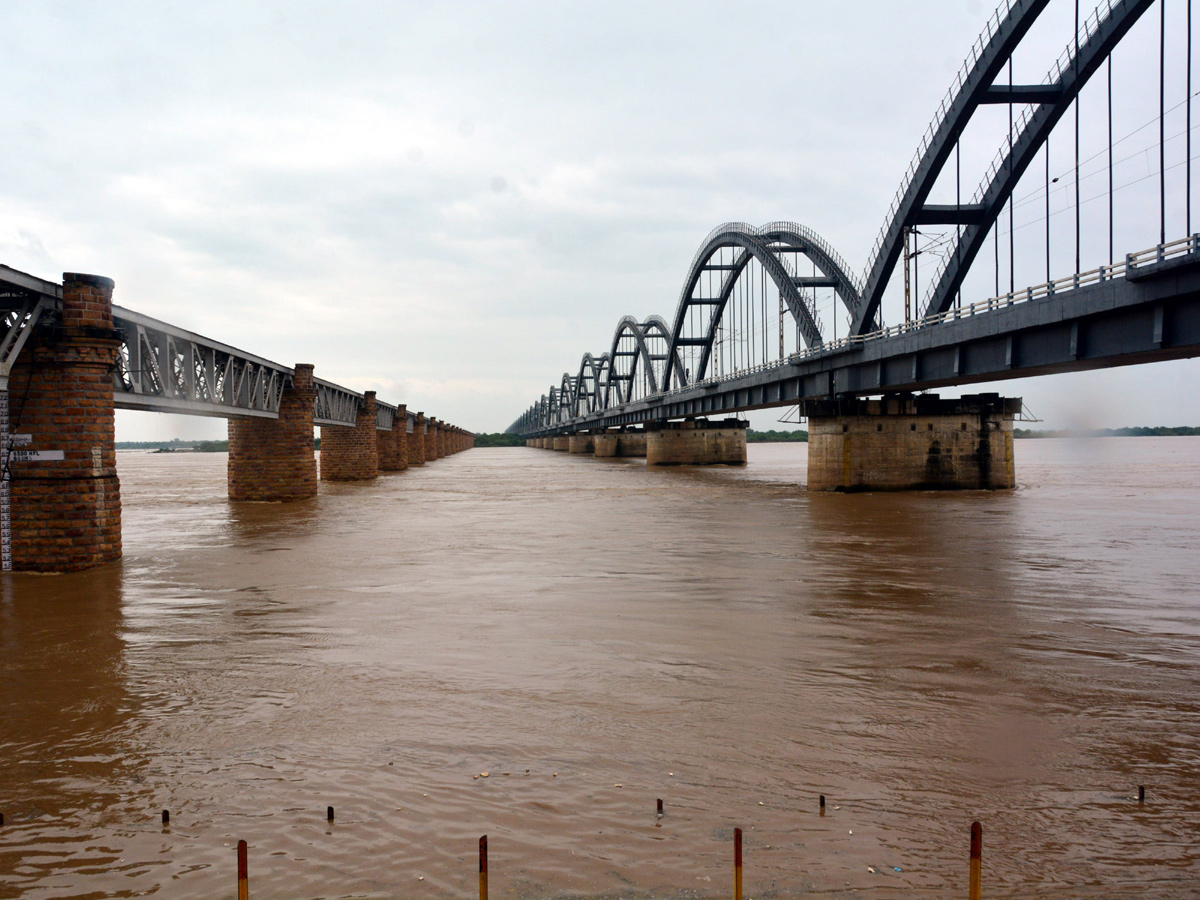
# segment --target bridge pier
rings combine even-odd
[[[396,410],[391,431],[379,431],[377,436],[378,448],[378,466],[380,472],[390,472],[403,471],[408,467],[407,448],[407,435],[406,431],[407,421],[406,404],[399,404]]]
[[[437,444],[438,422],[435,417],[430,417],[426,422],[425,445],[425,461],[429,462],[438,460]]]
[[[943,400],[936,395],[892,396],[877,400],[854,399],[807,402],[805,406],[809,421],[808,468],[808,490],[831,491],[966,489],[1014,489],[1013,417],[1021,411],[1021,400],[983,394]]]
[[[282,393],[278,419],[251,417],[230,417],[227,425],[229,444],[227,483],[229,499],[237,501],[291,501],[315,497],[318,491],[317,467],[313,437],[314,405],[317,393],[311,364],[297,364],[294,369],[293,386]]]
[[[560,452],[569,452],[570,442],[570,437],[566,435],[552,437],[552,444],[551,449]]]
[[[596,458],[612,458],[618,456],[619,442],[619,433],[611,431],[607,431],[593,436],[593,451]]]
[[[717,423],[700,420],[688,419],[682,422],[669,422],[648,426],[645,438],[647,465],[745,465],[747,461],[746,438],[747,422],[736,419],[727,419]]]
[[[377,477],[379,468],[376,394],[373,390],[364,394],[364,402],[357,412],[355,427],[321,426],[321,439],[320,479],[327,481],[367,481]]]
[[[35,334],[13,367],[4,396],[9,433],[31,436],[13,445],[8,458],[10,477],[11,567],[19,571],[66,572],[90,568],[122,556],[120,487],[115,465],[113,373],[121,343],[112,320],[113,280],[100,276],[65,272],[63,278],[61,331],[49,330]]]
[[[425,432],[427,424],[423,411],[416,414],[413,432],[407,436],[407,458],[409,467],[425,465]]]
[[[648,444],[647,431],[624,431],[618,434],[618,445],[617,456],[632,458],[647,458]]]
[[[585,432],[570,435],[568,441],[568,452],[572,454],[586,454],[594,452],[594,435]]]

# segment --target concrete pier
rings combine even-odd
[[[113,280],[102,276],[67,273],[63,275],[61,328],[38,332],[13,366],[5,398],[7,423],[13,433],[31,436],[9,455],[12,569],[19,571],[77,571],[121,557],[121,502],[114,441],[113,373],[121,344],[112,317]]]
[[[998,394],[984,394],[944,400],[935,395],[903,395],[874,400],[823,401],[805,404],[809,420],[808,489],[824,491],[980,489],[1002,490],[1015,488],[1015,469],[1013,451],[1013,419],[1021,411],[1021,399],[1001,398]]]
[[[617,455],[621,457],[638,458],[647,458],[647,433],[643,431],[626,431],[618,434],[618,450]]]
[[[646,451],[647,465],[659,466],[674,465],[745,465],[747,460],[746,441],[747,422],[736,419],[728,419],[718,422],[688,419],[682,422],[670,422],[648,426],[646,433]]]
[[[554,451],[565,452],[569,452],[570,446],[570,437],[565,435],[553,437],[552,440],[552,448]]]
[[[572,454],[585,454],[592,453],[594,449],[594,436],[589,433],[578,433],[569,436],[568,447],[568,452]]]
[[[355,427],[321,426],[321,439],[320,479],[326,481],[362,481],[375,479],[378,474],[378,441],[376,393],[371,391],[365,393],[363,404],[358,408]]]
[[[282,394],[278,419],[251,417],[233,417],[228,420],[227,430],[229,443],[227,482],[229,500],[284,502],[315,497],[318,491],[318,478],[313,436],[314,403],[317,395],[312,364],[297,364],[294,369],[293,386]]]
[[[598,458],[612,458],[618,456],[618,441],[619,435],[615,432],[606,432],[602,434],[597,434],[593,436],[593,453]]]

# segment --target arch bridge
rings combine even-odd
[[[1166,7],[1151,0],[1106,0],[1081,19],[1078,7],[1067,46],[1037,81],[1014,82],[1014,54],[1025,45],[1051,0],[1006,0],[991,14],[918,146],[859,278],[834,248],[813,229],[793,222],[722,223],[703,240],[685,271],[671,317],[622,318],[605,353],[584,353],[581,363],[518,417],[508,431],[534,439],[708,416],[729,416],[745,410],[793,405],[810,418],[853,407],[857,398],[916,394],[941,387],[1200,356],[1200,239],[1191,224],[1191,39],[1186,40],[1186,100],[1167,110],[1166,59],[1174,60]],[[1156,46],[1154,117],[1129,136],[1158,134],[1144,152],[1158,154],[1157,196],[1120,218],[1114,214],[1114,182],[1112,56],[1141,20]],[[1104,174],[1105,150],[1081,165],[1079,95],[1092,80],[1108,97],[1107,193],[1081,200],[1081,180]],[[1007,114],[1008,125],[995,157],[970,195],[964,193],[961,174],[963,133],[988,127],[988,109]],[[1107,196],[1109,213],[1086,216],[1108,227],[1108,252],[1089,267],[1081,263],[1082,206]],[[1035,226],[1045,231],[1045,275],[1034,284],[1019,284],[1016,274],[1042,265],[1040,249],[1016,250],[1015,232]],[[1050,140],[1053,133],[1076,149],[1062,188],[1052,188]],[[1065,274],[1052,278],[1051,238],[1068,257],[1073,236],[1060,214],[1074,211],[1074,260]],[[1157,239],[1115,254],[1114,234],[1137,231],[1158,231]],[[1182,168],[1186,174],[1186,210],[1181,217],[1166,181]],[[1030,208],[1030,195],[1045,208],[1040,218],[1017,227],[1014,210]],[[940,257],[920,294],[921,257]],[[1068,207],[1050,212],[1050,197],[1060,189],[1069,192]],[[1184,116],[1187,128],[1167,138],[1166,124]],[[1183,160],[1167,159],[1177,145],[1186,134]],[[885,324],[884,312],[890,302],[896,324]],[[1157,223],[1144,211],[1157,205]],[[1015,197],[1019,184],[1031,190]]]

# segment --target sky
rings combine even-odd
[[[905,4],[874,2],[363,2],[10,2],[0,12],[0,67],[5,127],[0,135],[0,262],[51,280],[71,270],[115,278],[115,303],[284,364],[313,362],[318,376],[481,432],[503,430],[587,352],[605,352],[621,315],[672,317],[689,261],[709,231],[723,221],[799,221],[821,233],[860,271],[923,131],[992,9],[987,3],[945,0]],[[993,389],[1020,396],[1047,427],[1200,424],[1199,361],[1007,382]],[[1141,170],[1158,165],[1145,97],[1157,97],[1156,8],[1118,50],[1115,125],[1131,189],[1121,192],[1117,255],[1158,243],[1157,180]],[[1014,61],[1015,79],[1039,81],[1071,35],[1072,4],[1055,0]],[[223,437],[224,421],[120,411],[117,440]],[[964,182],[972,189],[1003,137],[1006,121],[983,122],[963,140]],[[1083,157],[1091,157],[1104,126],[1095,92],[1083,98]],[[1181,169],[1171,168],[1168,237],[1184,236]],[[1181,54],[1171,51],[1169,105],[1184,99]],[[1041,282],[1045,259],[1030,251],[1017,283]],[[974,273],[966,301],[990,296],[993,271]],[[1017,225],[1042,202],[1022,185]],[[1055,138],[1050,163],[1058,173],[1073,152]],[[1084,257],[1094,255],[1100,238],[1089,210]],[[1172,46],[1180,41],[1181,3],[1168,9]],[[1065,248],[1052,260],[1055,278],[1075,268]],[[1074,241],[1063,229],[1070,215],[1055,215],[1055,245]],[[771,427],[779,411],[752,414],[755,427]],[[1020,238],[1040,247],[1042,231],[1031,225]]]

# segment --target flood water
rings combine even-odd
[[[1200,437],[1017,442],[1019,491],[1006,493],[807,495],[804,445],[752,445],[746,469],[647,469],[642,460],[598,460],[533,449],[479,449],[365,485],[326,485],[311,503],[230,505],[225,496],[225,455],[120,453],[126,552],[122,562],[79,575],[5,577],[0,610],[0,897],[235,897],[235,842],[248,840],[251,897],[476,897],[478,836],[488,834],[493,897],[729,897],[733,889],[732,828],[744,828],[746,897],[965,898],[969,823],[983,823],[985,897],[1196,897],[1200,863]]]

